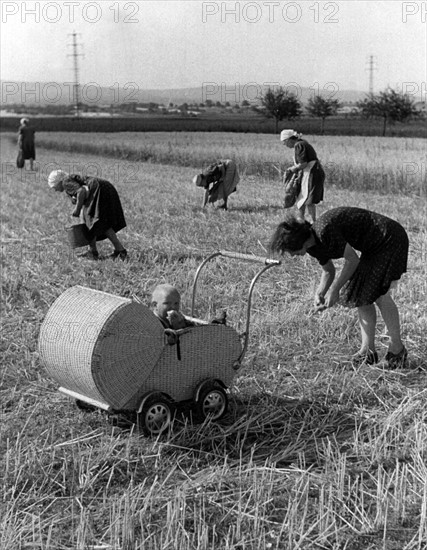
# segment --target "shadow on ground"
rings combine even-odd
[[[330,438],[338,443],[346,441],[352,434],[355,427],[355,417],[338,407],[328,407],[318,403],[305,400],[293,400],[265,394],[242,399],[234,398],[230,401],[229,413],[219,422],[210,422],[208,418],[203,424],[188,427],[172,436],[173,443],[183,445],[187,448],[235,459],[245,458],[259,462],[269,460],[274,461],[280,467],[296,462],[303,453],[305,462],[316,463],[319,459],[319,450]]]
[[[242,399],[231,397],[228,413],[219,421],[213,422],[209,418],[201,422],[196,419],[189,404],[180,404],[172,428],[166,435],[162,436],[165,446],[175,452],[179,448],[194,452],[200,456],[223,457],[240,460],[245,459],[261,462],[268,460],[273,461],[279,466],[285,466],[296,462],[303,454],[305,462],[313,464],[319,462],[319,452],[331,439],[339,446],[351,437],[356,423],[353,415],[335,406],[328,407],[318,403],[305,400],[292,400],[265,394]],[[135,429],[136,416],[133,412],[126,415],[110,416],[109,421],[122,429]]]

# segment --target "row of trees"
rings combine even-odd
[[[390,87],[376,95],[372,94],[355,104],[364,118],[383,118],[383,136],[385,135],[388,122],[403,122],[409,118],[420,114],[409,96],[397,92]],[[302,115],[302,106],[297,97],[281,87],[274,89],[269,88],[261,99],[267,117],[275,119],[277,133],[280,120],[294,120]],[[306,109],[310,115],[321,119],[321,132],[324,133],[325,119],[335,114],[341,105],[338,100],[317,95],[309,99]]]

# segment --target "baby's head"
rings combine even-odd
[[[155,314],[160,318],[167,321],[167,315],[169,311],[179,311],[181,298],[177,289],[169,284],[161,284],[156,287],[152,293],[151,306]]]

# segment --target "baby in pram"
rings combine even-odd
[[[174,286],[165,283],[156,286],[152,293],[151,302],[151,307],[154,313],[166,329],[178,330],[188,327],[196,326],[201,323],[188,319],[180,312],[181,298],[180,293]],[[226,324],[226,312],[224,311],[219,318],[212,319],[211,323],[216,324]]]
[[[187,320],[184,315],[180,312],[181,298],[180,294],[176,288],[169,284],[161,284],[156,286],[152,293],[151,302],[151,308],[156,316],[165,328],[176,330],[188,327],[189,326],[194,326],[193,322]]]

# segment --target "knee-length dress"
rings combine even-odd
[[[322,166],[313,147],[306,140],[298,139],[295,144],[294,149],[294,164],[307,163],[307,165],[302,171],[301,176],[301,189],[296,201],[296,206],[300,208],[305,205],[316,204],[322,201],[324,196],[324,186],[325,174]]]
[[[342,288],[340,294],[340,304],[349,307],[357,307],[374,303],[381,296],[387,293],[392,282],[398,280],[407,270],[407,263],[409,243],[408,236],[405,230],[397,221],[380,214],[356,207],[339,207],[330,210],[323,214],[312,226],[316,244],[306,252],[317,259],[322,266],[330,260],[343,257],[346,243],[360,253],[359,263],[354,273]]]
[[[240,179],[236,163],[232,159],[227,159],[211,165],[203,174],[207,176],[208,184],[213,183],[213,185],[209,191],[209,196],[208,203],[213,203],[219,200],[224,200],[228,198],[228,196],[236,191],[237,185]]]
[[[99,241],[106,239],[105,231],[112,228],[116,233],[126,227],[126,223],[119,195],[115,187],[108,181],[100,178],[90,177],[85,177],[80,180],[88,188],[89,192],[87,197],[83,204],[82,215],[84,221],[88,229],[87,236],[89,240],[95,239]],[[63,181],[64,190],[71,196],[75,195],[76,189],[72,176]]]
[[[20,126],[18,134],[19,138],[19,146],[22,151],[24,160],[31,159],[35,160],[36,156],[35,149],[35,130],[30,126],[24,124]]]

